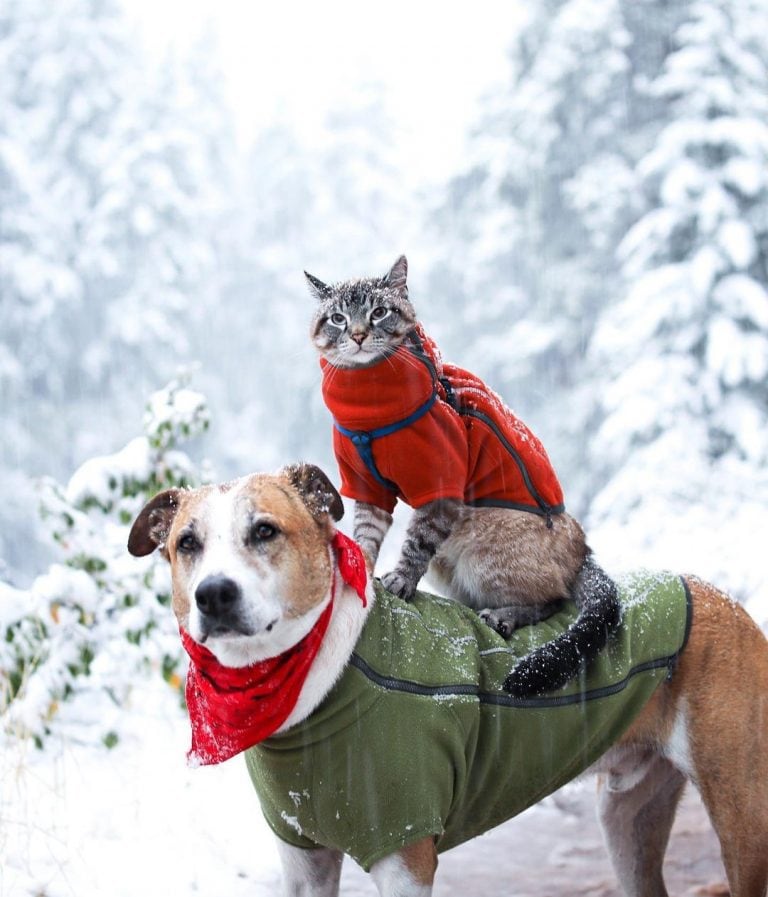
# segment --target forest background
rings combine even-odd
[[[445,357],[483,376],[542,438],[563,482],[568,509],[583,521],[601,562],[614,571],[643,565],[695,572],[727,588],[765,625],[768,621],[768,574],[763,563],[768,497],[768,44],[768,7],[753,0],[545,0],[526,9],[507,3],[481,2],[470,15],[457,4],[392,4],[375,28],[351,5],[288,4],[277,21],[225,1],[216,16],[203,4],[121,4],[116,0],[5,0],[0,9],[0,488],[0,707],[6,736],[50,748],[53,738],[113,749],[131,731],[126,709],[138,680],[158,673],[177,690],[184,669],[167,609],[167,573],[152,559],[140,563],[124,556],[126,526],[146,498],[163,484],[225,479],[304,458],[335,471],[308,324],[313,308],[301,270],[327,281],[384,272],[402,251],[409,256],[411,298]],[[396,532],[382,561],[394,557]]]

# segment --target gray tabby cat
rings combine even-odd
[[[560,508],[546,514],[504,507],[473,507],[456,498],[437,498],[414,509],[396,568],[381,578],[386,589],[408,601],[424,573],[443,593],[479,611],[486,622],[507,637],[518,626],[537,621],[553,613],[563,600],[573,599],[581,612],[568,631],[522,660],[508,677],[506,688],[521,696],[555,689],[579,673],[583,665],[595,656],[619,622],[620,612],[615,585],[593,560],[580,524]],[[384,277],[356,279],[329,285],[304,272],[318,303],[311,327],[311,337],[320,354],[324,373],[324,397],[336,416],[329,395],[341,395],[347,417],[369,419],[375,399],[370,384],[397,359],[433,367],[419,337],[424,337],[408,295],[406,258],[402,255]],[[355,498],[354,536],[374,564],[391,521],[392,498],[378,504],[362,500],[345,480],[344,442],[339,433],[357,433],[340,425],[337,416],[334,440],[342,477],[342,493]],[[387,461],[376,453],[387,452],[387,440],[377,439],[373,448],[361,444],[358,433],[357,446],[377,480],[403,498],[404,487],[381,476],[375,465]],[[446,464],[444,457],[433,457],[433,465]],[[409,388],[405,381],[400,388],[401,397]],[[441,380],[450,397],[451,385]],[[412,417],[428,413],[418,408]],[[411,356],[401,350],[409,346]]]

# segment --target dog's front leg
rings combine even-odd
[[[434,839],[428,837],[378,861],[372,866],[371,873],[381,897],[431,897],[434,877],[437,866],[437,856]]]
[[[278,848],[283,869],[285,897],[338,897],[343,856],[342,852],[327,848],[307,849],[295,847],[278,839]]]

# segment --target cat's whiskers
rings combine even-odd
[[[398,353],[398,358],[401,363],[416,370],[422,370],[422,363],[408,352]],[[392,368],[394,368],[394,364],[393,357],[396,352],[393,352],[384,356],[385,360],[389,363]]]

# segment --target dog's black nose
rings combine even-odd
[[[201,612],[212,617],[220,617],[232,611],[241,596],[240,586],[234,580],[222,575],[212,575],[205,578],[198,586],[195,592],[195,599],[197,606]]]

